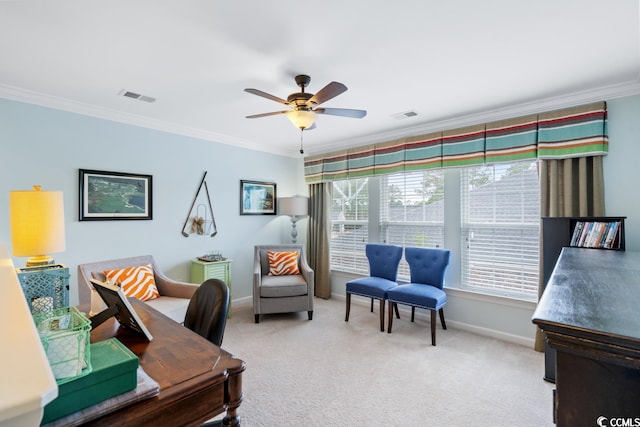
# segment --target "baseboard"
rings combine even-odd
[[[252,296],[248,296],[243,298],[233,299],[231,302],[231,313],[233,314],[234,311],[238,310],[242,310],[248,307],[252,307],[253,301],[253,300]]]
[[[446,319],[447,327],[451,327],[457,329],[484,336],[497,339],[504,341],[529,347],[533,349],[535,341],[534,339],[524,337],[474,325],[453,320]],[[352,304],[370,307],[370,299],[356,295],[352,295]],[[430,316],[426,310],[421,310],[415,312],[415,317],[420,318],[425,321],[430,321]],[[398,305],[399,311],[406,316],[410,316],[411,310],[409,306]],[[331,297],[345,302],[346,297],[344,294],[332,293]]]
[[[534,347],[535,340],[533,339],[520,336],[478,326],[446,319],[447,326],[450,326],[456,329],[467,331],[475,334],[497,339],[508,342],[525,346],[533,349]]]

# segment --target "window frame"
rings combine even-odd
[[[464,282],[462,271],[464,262],[463,258],[465,251],[463,238],[464,234],[461,194],[461,187],[463,168],[448,168],[442,169],[444,177],[444,204],[443,247],[452,251],[452,261],[447,272],[444,288],[460,290],[482,295],[505,297],[509,299],[525,301],[535,301],[537,297],[537,289],[535,293],[529,290],[522,292],[516,290],[512,292],[501,289],[492,289],[470,285]],[[369,177],[368,186],[369,201],[368,206],[368,242],[375,243],[387,243],[382,232],[384,221],[381,211],[383,176],[378,177]],[[368,274],[368,264],[364,250],[366,242],[362,242],[362,252],[353,255],[364,261],[356,268],[345,268],[334,264],[332,256],[331,270],[339,271],[364,275]],[[533,230],[538,229],[536,242],[537,246],[536,252],[539,256],[539,232],[540,222],[538,213],[536,224],[522,225],[522,228]],[[401,266],[399,273],[399,280],[408,280],[408,267],[405,272]],[[535,274],[539,274],[539,259],[536,264]],[[477,227],[488,227],[489,225],[473,224]],[[492,228],[499,228],[504,226],[493,224]],[[387,225],[392,223],[387,220]],[[362,264],[366,268],[360,268]],[[409,222],[404,224],[410,226]]]

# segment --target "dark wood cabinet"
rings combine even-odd
[[[626,217],[599,216],[597,217],[542,217],[541,230],[542,236],[541,243],[542,247],[541,272],[545,289],[562,249],[570,246],[571,241],[576,225],[580,222],[620,222],[619,232],[618,240],[612,249],[589,248],[595,250],[612,250],[625,251],[625,233],[624,224]],[[544,380],[551,382],[555,382],[556,359],[555,350],[545,342],[545,365]]]
[[[541,328],[550,347],[556,351],[557,357],[556,364],[555,419],[558,426],[615,425],[611,424],[598,424],[598,418],[615,419],[622,425],[636,425],[640,420],[640,313],[637,308],[640,297],[640,252],[601,250],[568,247],[563,248],[533,317],[533,322]]]

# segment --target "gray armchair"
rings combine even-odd
[[[259,323],[261,314],[296,312],[299,311],[308,311],[308,320],[312,320],[314,296],[314,272],[307,263],[304,245],[288,244],[279,245],[259,245],[254,247],[253,299],[255,323]],[[293,275],[275,276],[269,275],[269,266],[268,251],[295,251],[299,251],[298,261],[299,275]]]

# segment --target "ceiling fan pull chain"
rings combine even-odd
[[[303,133],[304,129],[301,129],[300,146],[300,154],[304,154],[303,145]]]

